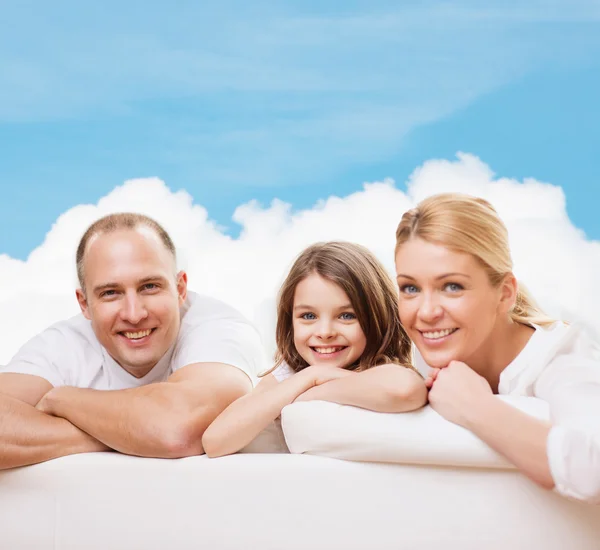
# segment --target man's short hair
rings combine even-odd
[[[77,276],[81,288],[85,290],[84,279],[84,261],[87,245],[90,239],[96,235],[111,233],[119,230],[132,229],[142,226],[147,227],[154,231],[167,249],[173,256],[176,261],[176,250],[172,239],[163,227],[153,219],[142,214],[125,212],[112,214],[103,217],[94,222],[86,231],[82,237],[77,248],[76,259]]]

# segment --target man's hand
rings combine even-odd
[[[446,419],[467,428],[469,420],[478,414],[478,412],[493,395],[492,389],[486,379],[479,375],[463,362],[453,361],[446,368],[438,369],[430,374],[431,386],[429,393],[429,402],[433,409]]]

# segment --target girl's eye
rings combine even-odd
[[[404,294],[414,294],[418,292],[418,288],[415,285],[409,284],[400,287],[400,292]]]
[[[305,320],[312,320],[316,319],[316,315],[315,317],[314,313],[308,312],[307,313],[303,313],[300,317]]]
[[[457,283],[447,283],[444,287],[444,289],[450,292],[459,292],[465,289],[464,288],[463,286]]]
[[[350,312],[345,312],[339,315],[342,320],[348,321],[357,319],[356,318],[356,316],[354,313]]]

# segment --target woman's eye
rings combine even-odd
[[[465,288],[461,285],[457,283],[447,283],[444,287],[446,291],[453,292],[459,292]]]
[[[354,313],[350,312],[345,312],[340,315],[340,317],[341,319],[347,321],[354,320],[356,319],[356,315]]]
[[[409,284],[408,285],[404,285],[400,287],[400,291],[405,294],[414,294],[418,292],[418,288],[415,285]]]
[[[307,313],[303,313],[300,317],[305,320],[312,320],[316,319],[316,315],[315,317],[314,313],[308,312]]]

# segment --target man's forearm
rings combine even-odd
[[[424,405],[427,399],[427,391],[423,381],[417,374],[401,366],[388,364],[372,368],[368,370],[321,384],[310,389],[299,397],[295,401],[320,400],[327,401],[364,408],[372,411],[393,413],[414,410]]]
[[[110,449],[66,420],[50,416],[19,400],[0,394],[0,470],[33,464],[67,455],[88,452],[106,451]]]
[[[182,429],[183,418],[190,418],[190,410],[182,410],[175,398],[171,399],[172,389],[168,383],[158,383],[132,389],[107,391],[67,387],[57,388],[48,393],[41,404],[48,413],[65,419],[117,451],[138,456],[165,458],[179,457],[202,453],[201,438],[203,429],[201,418],[195,423],[200,435],[190,442],[191,436]],[[197,410],[198,416],[202,417],[202,410]]]

